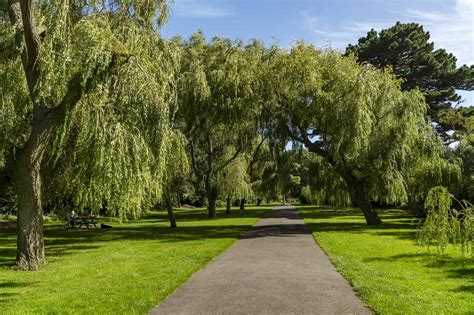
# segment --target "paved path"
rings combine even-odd
[[[194,275],[190,280],[156,308],[150,314],[370,314],[356,295],[349,284],[336,270],[322,250],[315,243],[310,230],[299,217],[294,207],[278,207],[273,210],[232,246],[210,263],[202,270]]]

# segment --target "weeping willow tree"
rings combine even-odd
[[[425,201],[425,208],[427,212],[427,218],[421,222],[417,236],[418,242],[427,246],[435,245],[440,253],[444,253],[448,244],[451,243],[459,245],[463,254],[468,253],[474,254],[472,251],[472,244],[474,236],[474,213],[471,204],[465,201],[457,201],[454,197],[445,187],[437,186],[430,190]],[[457,209],[453,206],[453,201],[456,203]]]
[[[179,116],[184,125],[183,129],[189,144],[191,161],[195,175],[199,180],[204,182],[208,203],[208,210],[209,218],[214,218],[216,214],[216,200],[218,196],[217,177],[229,164],[247,150],[256,134],[257,123],[255,118],[258,114],[260,106],[257,97],[261,88],[257,74],[260,68],[260,59],[264,51],[260,42],[254,42],[247,46],[239,41],[234,42],[230,40],[216,37],[207,43],[202,33],[198,32],[192,36],[189,41],[184,43],[184,53],[182,65],[182,75],[179,86]]]
[[[343,186],[349,197],[362,211],[368,224],[380,224],[381,221],[371,202],[376,201],[391,204],[405,203],[410,193],[417,190],[411,183],[411,179],[425,173],[428,168],[436,170],[430,174],[435,178],[441,178],[440,170],[446,166],[443,144],[438,136],[434,134],[426,115],[427,106],[420,91],[401,92],[400,83],[390,71],[380,71],[369,65],[358,65],[353,58],[340,56],[340,54],[331,50],[323,51],[301,42],[288,52],[274,48],[270,51],[271,61],[267,76],[270,81],[266,84],[273,89],[268,92],[269,110],[278,118],[275,126],[294,141],[304,144],[308,150],[321,159],[320,167],[331,169],[324,173],[337,175],[332,178],[338,182],[338,190]],[[326,197],[334,192],[329,190],[333,185],[324,185],[323,189]]]
[[[2,22],[2,41],[11,47],[10,53],[1,57],[1,109],[8,117],[2,117],[0,150],[6,153],[7,168],[11,170],[18,197],[18,221],[17,266],[22,269],[36,269],[45,262],[43,234],[42,186],[44,166],[53,164],[57,168],[52,175],[60,178],[58,187],[80,207],[96,209],[106,203],[110,212],[121,217],[140,214],[141,207],[156,200],[162,193],[162,182],[169,130],[169,103],[175,101],[173,88],[178,56],[169,44],[159,39],[157,31],[166,19],[167,7],[165,1],[111,0],[9,0],[7,6],[1,7],[8,12],[9,23]]]
[[[236,197],[240,199],[242,205],[242,199],[247,199],[252,193],[247,172],[248,164],[249,164],[247,156],[242,154],[234,159],[218,174],[216,183],[219,188],[219,194],[226,199],[226,213],[231,214],[231,201],[232,197]],[[232,150],[229,150],[228,157],[231,154]]]
[[[177,225],[173,209],[174,204],[173,200],[175,196],[174,193],[179,190],[179,186],[185,181],[189,174],[189,164],[185,147],[185,139],[183,134],[177,130],[172,130],[168,144],[167,151],[168,151],[165,169],[165,183],[163,191],[163,195],[167,211],[170,224],[170,227],[175,228]],[[177,200],[178,204],[179,200]]]

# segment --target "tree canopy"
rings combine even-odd
[[[256,134],[257,122],[254,118],[258,115],[259,105],[255,91],[258,90],[258,76],[255,75],[258,71],[260,57],[263,51],[262,45],[256,41],[245,47],[242,42],[214,37],[209,44],[201,32],[192,35],[189,41],[183,44],[184,53],[179,90],[179,117],[183,123],[183,129],[188,141],[193,168],[198,179],[204,180],[208,202],[209,217],[215,217],[215,202],[219,192],[215,183],[219,174],[234,160],[248,148]]]
[[[75,205],[97,210],[105,201],[112,212],[122,217],[128,214],[137,215],[141,209],[161,195],[161,183],[169,124],[169,107],[175,98],[174,83],[179,57],[169,43],[160,39],[156,31],[166,18],[167,4],[163,1],[45,1],[11,0],[4,9],[8,10],[9,24],[4,10],[2,17],[2,41],[8,49],[1,62],[2,108],[0,151],[6,155],[7,165],[15,182],[18,198],[18,241],[17,264],[21,269],[35,269],[44,262],[42,226],[42,175],[54,175],[59,183],[55,186],[62,196],[70,198]],[[45,164],[52,165],[52,172],[43,174]]]
[[[451,108],[452,104],[456,104],[461,100],[461,96],[455,90],[474,90],[474,66],[464,65],[458,68],[456,64],[457,60],[454,55],[441,48],[435,50],[434,43],[430,41],[430,34],[420,25],[416,23],[402,23],[398,22],[393,26],[378,32],[373,29],[364,37],[360,38],[357,45],[350,44],[346,50],[346,55],[355,55],[360,63],[369,63],[380,69],[390,67],[395,75],[401,79],[401,89],[406,91],[418,88],[423,94],[429,107],[429,115],[437,124],[437,129],[447,139],[453,136],[446,131],[452,130],[466,131],[464,119],[460,112]]]
[[[274,52],[270,69],[268,74],[269,80],[267,86],[273,87],[272,106],[268,111],[279,117],[278,128],[285,131],[288,137],[305,145],[309,151],[325,160],[320,166],[331,168],[338,176],[333,179],[344,182],[346,190],[352,201],[361,208],[369,224],[381,223],[370,201],[378,201],[394,204],[404,202],[408,199],[410,188],[406,181],[422,168],[424,172],[441,176],[442,170],[451,169],[444,159],[444,148],[439,138],[433,134],[431,126],[425,117],[427,108],[421,93],[416,90],[402,92],[400,88],[401,83],[390,70],[380,71],[371,65],[359,65],[354,58],[344,57],[332,50],[323,51],[301,42],[288,52],[283,50]]]

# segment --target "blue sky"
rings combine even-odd
[[[458,57],[458,64],[474,64],[474,0],[320,0],[207,0],[175,0],[172,10],[170,20],[163,30],[163,34],[167,37],[179,34],[186,37],[200,29],[209,37],[216,35],[232,38],[240,38],[246,41],[257,38],[268,44],[277,41],[281,47],[290,47],[295,40],[303,40],[321,47],[330,47],[342,50],[350,43],[356,43],[358,38],[365,35],[371,28],[378,30],[392,26],[396,22],[418,22],[428,30],[437,48],[444,48]],[[466,105],[474,105],[474,91],[462,93]]]

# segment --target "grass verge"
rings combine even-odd
[[[48,263],[37,272],[21,272],[13,270],[16,240],[16,229],[0,229],[0,314],[72,314],[76,313],[97,314],[144,314],[184,283],[191,275],[228,247],[245,231],[262,217],[269,208],[261,205],[261,207],[249,207],[242,213],[235,209],[233,215],[224,215],[222,208],[218,212],[219,218],[208,221],[206,210],[200,209],[186,210],[182,209],[175,211],[179,228],[169,229],[166,212],[158,212],[150,214],[138,221],[121,224],[113,224],[113,229],[101,230],[65,230],[65,222],[48,223],[45,227],[45,246]]]
[[[297,209],[311,229],[316,241],[328,255],[337,268],[351,283],[358,294],[376,313],[385,314],[474,314],[474,259],[470,257],[463,257],[456,248],[450,247],[445,255],[438,254],[434,248],[429,251],[424,247],[415,244],[416,228],[418,220],[401,210],[379,210],[384,224],[380,226],[367,226],[359,210],[355,209],[334,210],[329,208],[302,206]]]

